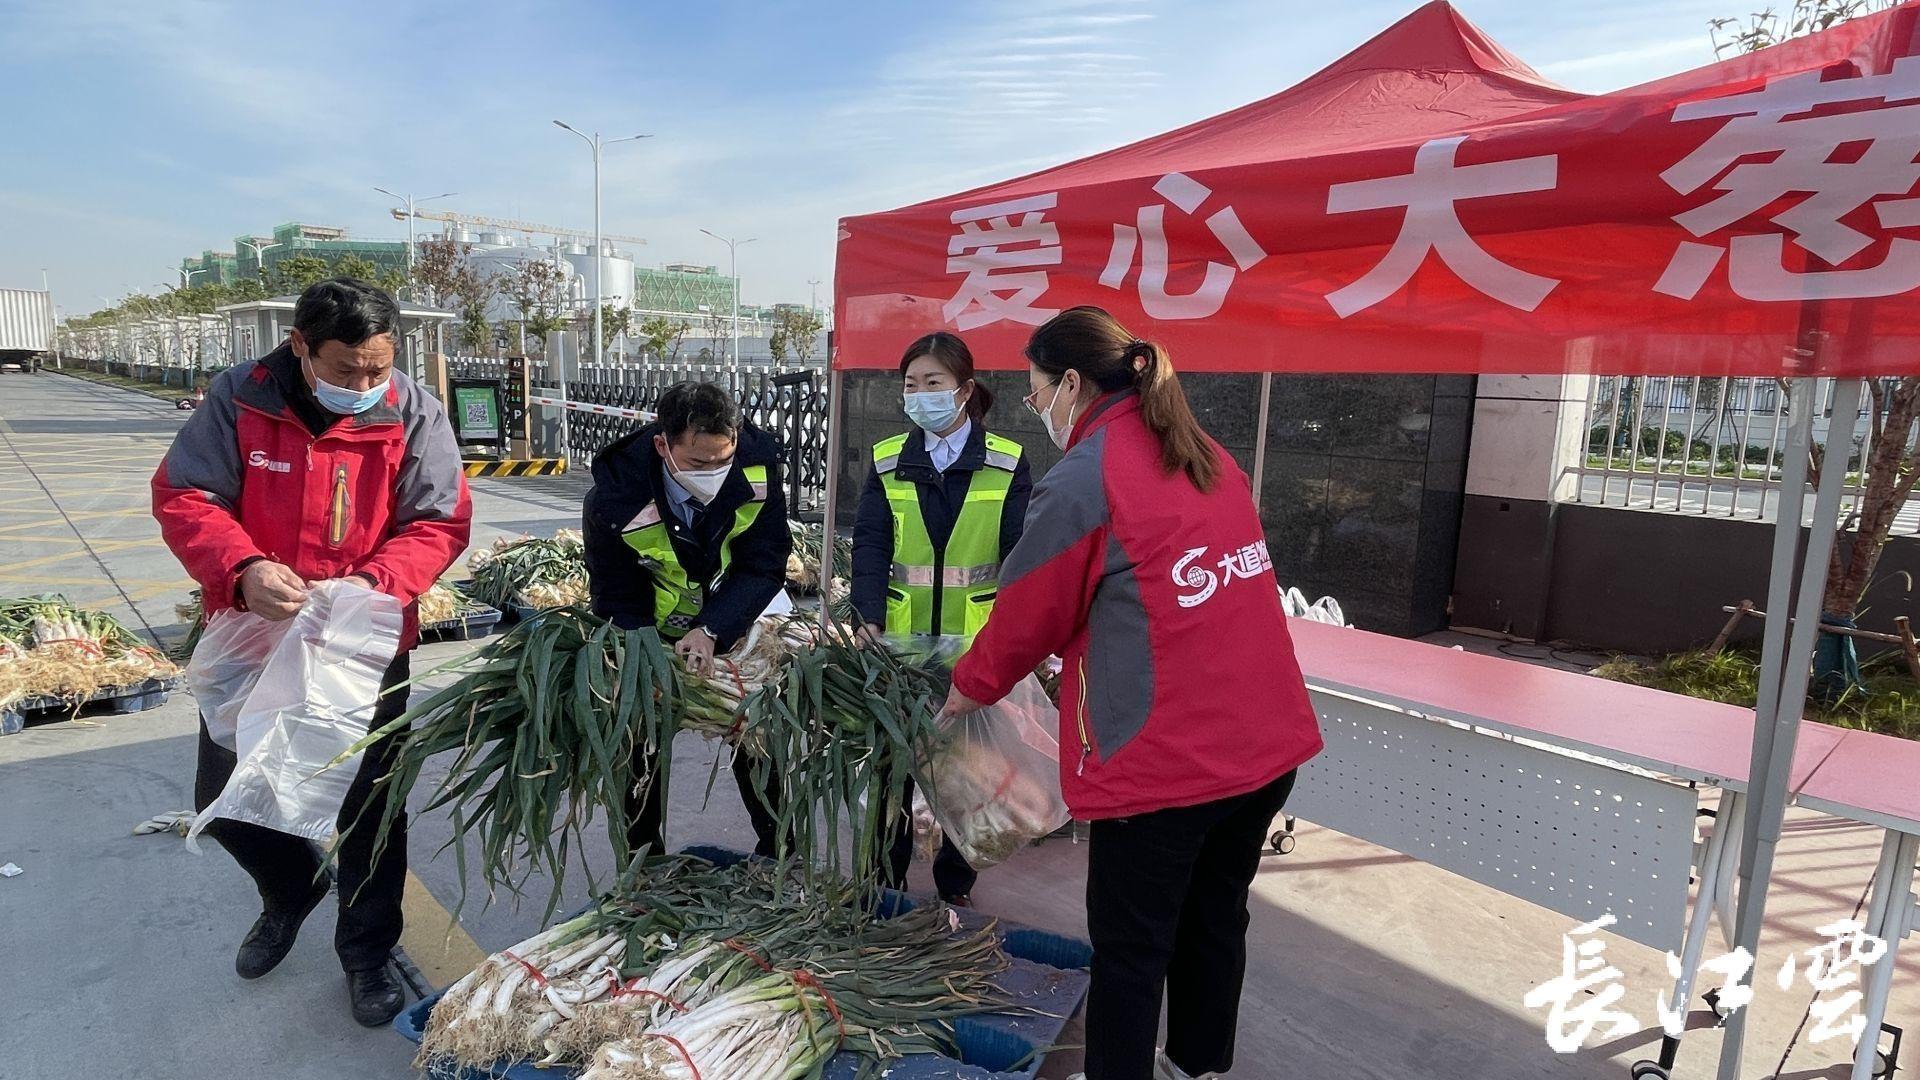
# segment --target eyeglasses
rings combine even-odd
[[[1035,399],[1039,393],[1058,384],[1060,380],[1057,378],[1033,391],[1022,399],[1022,403],[1029,412],[1036,416],[1040,416],[1043,410],[1035,404]]]

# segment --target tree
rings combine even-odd
[[[1920,376],[1869,382],[1870,426],[1868,448],[1859,465],[1864,475],[1861,493],[1842,529],[1829,562],[1823,598],[1823,620],[1853,626],[1895,520],[1920,481],[1920,445],[1914,444],[1913,431],[1920,414]],[[1849,19],[1891,6],[1891,0],[1795,0],[1784,19],[1769,8],[1749,16],[1744,26],[1736,17],[1714,20],[1708,26],[1716,55],[1750,53],[1805,34],[1822,31]],[[1859,686],[1854,638],[1836,634],[1839,649],[1823,649],[1814,684],[1815,693],[1828,702]],[[1817,449],[1810,464],[1811,481],[1817,486],[1823,462]],[[1852,419],[1835,416],[1830,422],[1851,425]],[[1832,464],[1846,470],[1852,463],[1844,460]]]
[[[521,314],[526,331],[539,339],[544,345],[550,333],[568,325],[563,313],[566,296],[567,273],[560,266],[547,259],[532,259],[520,263],[503,275],[502,291],[514,304]]]
[[[416,287],[423,287],[428,291],[427,302],[459,312],[457,345],[477,351],[492,347],[493,337],[485,316],[501,290],[498,278],[475,265],[470,258],[473,248],[472,244],[451,240],[430,240],[421,245],[414,262],[413,279]]]
[[[778,332],[784,332],[786,343],[793,353],[798,364],[804,366],[808,364],[814,352],[817,339],[825,324],[819,313],[811,308],[788,308],[782,310],[777,319]]]
[[[333,262],[331,268],[332,276],[347,277],[353,278],[373,284],[378,284],[381,274],[378,266],[370,260],[357,254],[348,253]]]
[[[611,346],[616,339],[631,327],[631,309],[611,303],[604,303],[601,312],[601,342],[603,351]],[[590,336],[592,326],[592,312],[589,306],[573,319],[573,329],[584,337]]]
[[[303,251],[280,260],[273,270],[273,287],[277,292],[299,294],[312,285],[333,276],[333,269],[325,259],[314,253]]]
[[[640,323],[635,333],[642,339],[643,347],[657,360],[665,360],[668,364],[676,363],[685,337],[692,327],[685,320],[659,316],[651,316]]]
[[[487,348],[495,343],[494,335],[486,317],[487,307],[484,302],[467,301],[462,303],[459,309],[457,344],[462,348],[478,352]]]
[[[768,346],[770,356],[775,365],[784,367],[788,349],[788,332],[784,318],[776,317],[774,328],[770,334]]]
[[[711,343],[703,360],[724,356],[730,328],[726,314],[708,307],[703,316],[703,333],[709,338]]]

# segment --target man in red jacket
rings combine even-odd
[[[409,652],[419,636],[416,600],[465,549],[470,535],[471,506],[454,435],[440,403],[393,367],[398,307],[387,293],[363,282],[340,277],[309,287],[297,304],[291,338],[263,359],[239,364],[217,377],[152,477],[153,505],[165,542],[201,587],[206,617],[234,607],[277,621],[296,614],[314,582],[345,577],[398,598],[407,613],[399,652],[385,676],[370,724],[376,728],[405,711]],[[405,1000],[386,963],[402,929],[401,899],[406,873],[405,815],[395,821],[381,859],[373,860],[373,830],[355,830],[343,842],[337,865],[340,908],[334,947],[346,971],[351,1012],[364,1026],[381,1026],[397,1015]],[[207,830],[255,880],[264,909],[239,948],[235,969],[245,980],[264,976],[288,954],[302,921],[327,895],[318,858],[306,840],[247,823],[217,819]],[[213,741],[202,718],[195,785],[196,809],[204,809],[219,795],[236,765],[234,749]],[[341,809],[341,824],[352,822],[392,763],[393,739],[368,749]]]

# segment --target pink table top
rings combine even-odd
[[[1519,662],[1297,619],[1288,622],[1308,685],[1429,715],[1488,728],[1666,774],[1743,791],[1747,785],[1755,718],[1751,710]],[[1803,720],[1800,727],[1790,784],[1795,793],[1812,778],[1846,771],[1822,766],[1852,732]],[[1913,807],[1920,782],[1920,755],[1907,757],[1905,806]],[[1920,745],[1889,739],[1919,751]]]
[[[1844,730],[1837,748],[1823,761],[1801,788],[1799,802],[1814,809],[1906,833],[1920,833],[1920,742],[1862,731]]]

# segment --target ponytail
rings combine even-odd
[[[1034,332],[1024,352],[1035,367],[1056,379],[1070,369],[1105,393],[1132,388],[1139,392],[1142,419],[1160,442],[1162,465],[1169,474],[1180,470],[1202,492],[1209,490],[1221,470],[1216,445],[1196,420],[1164,348],[1136,338],[1106,311],[1089,305],[1063,310]]]
[[[1160,440],[1162,465],[1168,472],[1183,471],[1199,491],[1209,491],[1218,474],[1219,464],[1213,442],[1196,419],[1165,350],[1150,342],[1137,341],[1130,344],[1125,359],[1134,367],[1143,421]]]

